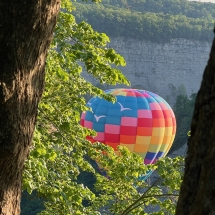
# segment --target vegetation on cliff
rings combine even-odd
[[[196,99],[197,93],[194,93],[189,97],[185,94],[178,95],[175,102],[174,107],[173,107],[177,122],[177,130],[175,139],[172,147],[170,152],[174,152],[173,151],[178,149],[182,146],[187,143],[188,137],[188,135],[187,134],[190,129],[190,126],[194,108],[194,106]]]
[[[215,4],[207,3],[189,2],[185,0],[117,0],[103,0],[102,4],[84,3],[79,0],[73,5],[77,8],[73,12],[78,22],[85,20],[92,25],[95,30],[105,33],[112,37],[127,37],[142,40],[148,40],[160,43],[168,42],[172,39],[180,38],[211,42],[213,36],[212,31],[214,24],[214,16]]]

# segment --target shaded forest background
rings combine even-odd
[[[106,33],[109,37],[119,37],[132,38],[140,40],[146,40],[158,43],[164,43],[168,42],[172,39],[181,38],[193,40],[206,41],[211,42],[213,35],[212,30],[214,25],[215,15],[215,4],[209,3],[189,2],[185,0],[103,0],[102,4],[83,3],[82,0],[77,0],[74,4],[76,10],[73,12],[78,22],[85,21],[91,24],[95,30]],[[185,144],[187,140],[187,133],[189,129],[195,101],[196,94],[192,94],[190,98],[186,95],[182,94],[177,97],[176,102],[173,108],[177,119],[177,134],[171,151],[177,150],[181,146]],[[43,202],[34,192],[31,196],[24,191],[23,193],[21,205],[21,215],[35,215],[39,212],[44,209]],[[79,177],[79,183],[83,183],[92,190],[95,179],[92,174],[81,173]]]

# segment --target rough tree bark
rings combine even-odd
[[[53,36],[53,31],[56,24],[56,19],[60,6],[60,0],[1,0],[0,3],[0,215],[16,215],[20,214],[20,207],[21,185],[24,162],[27,158],[35,125],[38,103],[42,94],[44,86],[44,69],[47,52]]]
[[[188,151],[185,163],[185,172],[179,196],[179,199],[176,211],[176,215],[215,215],[215,40],[214,38],[212,46],[209,60],[204,72],[203,78],[200,89],[197,96],[191,127],[191,136],[188,142]]]

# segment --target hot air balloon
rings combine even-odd
[[[176,120],[173,112],[169,104],[162,98],[154,93],[148,91],[136,89],[122,89],[113,89],[105,91],[108,94],[116,95],[116,103],[109,102],[103,98],[93,97],[87,104],[87,106],[91,107],[92,111],[82,112],[80,124],[85,127],[97,131],[97,137],[87,137],[92,142],[99,141],[114,148],[116,154],[120,154],[117,150],[117,146],[121,145],[127,147],[130,151],[140,155],[143,159],[143,164],[153,164],[160,158],[165,156],[171,148],[176,132]]]

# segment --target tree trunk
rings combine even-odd
[[[37,113],[38,102],[40,101],[44,86],[44,68],[48,49],[53,36],[53,31],[56,24],[56,19],[60,6],[60,0],[1,0],[0,3],[0,215],[16,215],[20,214],[20,207],[21,187],[22,175],[24,163],[27,158],[29,151],[35,126],[35,121]]]
[[[214,39],[208,63],[205,69],[200,89],[197,96],[191,127],[191,136],[188,141],[188,151],[185,163],[185,170],[184,177],[179,196],[179,199],[176,211],[176,215],[210,215],[215,214],[215,39]]]

